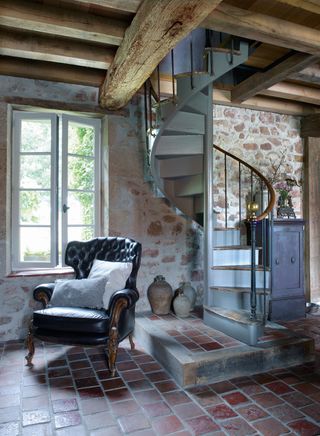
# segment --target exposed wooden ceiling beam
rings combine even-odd
[[[7,57],[0,57],[0,75],[5,75],[17,77],[31,78],[39,80],[54,81],[65,83],[75,84],[99,87],[103,82],[105,75],[104,70],[99,70],[90,68],[86,68],[69,65],[55,63]]]
[[[313,13],[320,14],[320,5],[318,0],[276,0],[280,3],[281,3],[296,7]]]
[[[54,7],[43,4],[20,0],[9,2],[5,0],[0,0],[0,25],[21,30],[26,30],[34,32],[41,32],[46,34],[63,36],[87,41],[96,42],[118,46],[122,41],[127,24],[126,22],[70,9],[65,9],[61,7]]]
[[[78,42],[70,40],[51,38],[38,35],[37,37],[22,33],[10,33],[2,30],[0,33],[0,55],[53,62],[101,69],[105,70],[108,69],[114,57],[115,50],[108,48],[86,44],[83,42]]]
[[[308,87],[288,82],[280,82],[261,92],[260,94],[269,96],[277,98],[286,99],[294,101],[307,103],[316,105],[320,105],[320,89]]]
[[[287,78],[290,74],[303,69],[319,60],[318,56],[296,53],[274,67],[267,71],[262,73],[256,73],[233,88],[231,95],[232,102],[242,102],[275,84]]]
[[[320,31],[315,29],[270,16],[248,10],[242,9],[223,3],[216,8],[203,22],[201,26],[207,28],[255,40],[312,54],[320,54]]]
[[[240,104],[231,101],[231,91],[226,90],[213,89],[213,103],[216,104],[222,104],[222,105],[239,107],[273,112],[294,115],[301,115],[312,114],[319,109],[311,105],[285,100],[277,99],[266,96],[255,96],[251,98]]]
[[[79,3],[98,6],[102,7],[107,8],[116,12],[121,11],[133,13],[137,13],[136,12],[142,0],[75,0]]]
[[[309,83],[320,85],[320,66],[318,63],[317,65],[311,66],[300,71],[290,75],[289,78],[291,79]]]
[[[145,0],[140,6],[130,26],[127,30],[124,39],[117,52],[113,63],[108,71],[107,77],[101,89],[100,98],[101,105],[112,109],[117,109],[123,107],[143,84],[166,54],[184,37],[200,24],[207,15],[222,1],[220,0]]]

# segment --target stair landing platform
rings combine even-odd
[[[258,346],[249,346],[204,324],[201,316],[201,311],[195,311],[187,318],[179,318],[172,314],[160,316],[147,312],[136,314],[136,320],[134,336],[147,352],[160,362],[182,387],[213,383],[224,380],[268,371],[272,369],[288,367],[314,361],[314,339],[294,332],[278,324],[272,323],[266,325],[265,336],[259,338]]]

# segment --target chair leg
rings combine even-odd
[[[131,352],[132,351],[135,349],[135,344],[133,340],[133,334],[131,334],[133,333],[129,334],[129,340],[131,348]]]
[[[116,369],[115,364],[117,355],[118,347],[118,332],[116,327],[112,327],[109,335],[108,350],[108,361],[109,369],[111,373],[111,376],[114,377]]]
[[[35,352],[35,348],[33,339],[32,328],[33,324],[31,319],[29,326],[29,329],[28,334],[26,340],[26,345],[28,350],[28,354],[24,357],[27,361],[26,367],[27,366],[32,366],[32,360]]]

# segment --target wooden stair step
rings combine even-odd
[[[255,320],[251,319],[250,315],[250,311],[244,310],[232,310],[214,306],[204,306],[204,309],[209,312],[216,314],[224,318],[228,318],[228,319],[238,323],[248,325],[261,324],[263,320],[262,314],[257,314],[257,319]]]
[[[225,292],[244,293],[249,293],[251,292],[251,288],[247,287],[248,288],[242,287],[229,287],[215,286],[211,286],[209,289],[213,291],[221,292]],[[261,293],[263,296],[264,292],[264,289],[262,288],[258,288],[257,290],[256,288],[256,293],[260,295]],[[268,289],[265,290],[266,294],[268,295],[270,294],[270,290]]]
[[[239,245],[233,245],[229,246],[218,246],[214,247],[214,250],[234,250],[251,250],[251,246]],[[260,250],[263,248],[261,247],[256,247],[256,250]]]
[[[214,266],[210,268],[213,270],[238,270],[251,271],[251,265],[224,265],[222,266]],[[263,267],[258,265],[257,267],[256,265],[256,271],[264,271],[264,269]],[[266,269],[267,273],[270,269],[268,266]]]

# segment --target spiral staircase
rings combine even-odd
[[[206,71],[193,71],[186,73],[173,75],[173,97],[161,101],[159,96],[156,104],[151,107],[151,92],[145,103],[149,100],[149,110],[146,110],[148,148],[150,153],[150,170],[155,184],[179,211],[204,227],[204,313],[203,317],[206,324],[250,345],[256,345],[263,333],[267,315],[268,292],[270,277],[267,259],[267,249],[256,246],[256,227],[258,220],[263,222],[262,229],[266,225],[264,221],[274,205],[274,191],[266,179],[260,173],[245,162],[218,147],[213,145],[213,106],[212,101],[213,85],[216,80],[247,60],[249,47],[247,42],[240,41],[239,50],[210,48],[205,50],[206,62]],[[267,207],[257,216],[251,213],[250,247],[245,238],[240,236],[247,203],[253,204],[253,178],[269,190]],[[229,160],[233,162],[233,167],[238,168],[239,175],[238,224],[228,227],[228,181],[227,168]],[[218,171],[214,166],[219,156],[224,172],[219,189],[224,191],[225,205],[223,212],[225,219],[224,226],[215,228],[214,179]],[[249,186],[244,196],[245,178]],[[244,169],[248,171],[249,176],[244,176]]]

